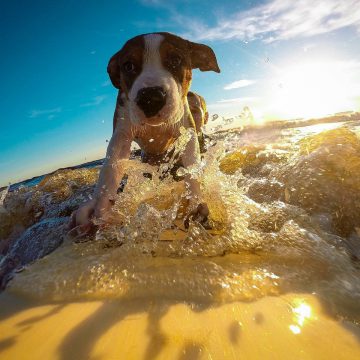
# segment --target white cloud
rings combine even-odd
[[[217,101],[217,104],[231,104],[238,103],[251,102],[257,100],[257,97],[241,97],[243,98],[238,98],[224,99]]]
[[[240,80],[233,82],[229,84],[224,87],[224,90],[228,90],[245,87],[249,86],[257,82],[254,80],[249,80],[243,79],[241,80]]]
[[[254,109],[259,109],[258,106],[262,99],[258,97],[242,97],[240,98],[222,99],[208,105],[209,112],[212,114],[218,114],[222,116],[228,117],[232,117],[237,116],[244,110],[244,107],[250,107],[255,117]],[[256,110],[256,115],[257,117],[260,111]]]
[[[63,110],[62,109],[61,107],[56,107],[58,108],[39,110],[31,110],[29,113],[29,117],[32,118],[36,118],[40,116],[47,115],[49,119],[53,118],[55,113],[59,113]]]
[[[360,7],[359,0],[272,0],[266,4],[252,8],[250,10],[238,12],[233,15],[226,18],[219,18],[215,26],[210,27],[197,20],[188,19],[186,26],[190,31],[186,36],[200,40],[217,40],[238,39],[244,41],[250,41],[259,39],[267,43],[280,40],[286,40],[299,37],[307,37],[315,35],[324,34],[336,30],[351,26],[360,31]]]
[[[232,116],[238,114],[239,110],[240,109],[241,109],[245,106],[252,106],[258,102],[260,98],[256,97],[243,97],[239,98],[223,99],[217,101],[213,103],[208,104],[207,108],[213,113],[220,113],[223,115],[227,115]]]
[[[106,96],[107,95],[102,95],[98,96],[95,96],[92,101],[79,105],[82,107],[96,106],[100,104],[105,100]]]

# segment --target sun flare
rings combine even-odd
[[[339,62],[314,62],[300,64],[284,67],[279,73],[269,92],[268,98],[270,101],[271,114],[284,118],[299,117],[307,118],[312,117],[319,117],[343,111],[352,110],[356,109],[356,96],[358,96],[358,86],[351,76],[351,64]]]

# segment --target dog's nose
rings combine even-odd
[[[153,117],[162,109],[166,102],[166,93],[162,87],[146,87],[148,88],[143,88],[139,90],[137,95],[136,102],[138,106],[142,109],[146,117]]]

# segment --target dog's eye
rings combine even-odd
[[[123,64],[123,68],[126,72],[130,72],[129,73],[134,71],[135,69],[135,65],[130,61],[128,61]]]
[[[178,67],[181,64],[182,60],[180,56],[174,54],[170,56],[169,61],[170,66],[174,67]]]

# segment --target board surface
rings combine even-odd
[[[105,302],[101,301],[44,305],[33,305],[8,293],[3,293],[0,297],[0,359],[67,359],[248,359],[360,359],[359,335],[352,325],[338,322],[327,316],[314,296],[310,295],[293,294],[277,297],[266,297],[254,302],[237,302],[216,306],[197,306],[181,303],[134,301],[126,303],[117,301]]]

